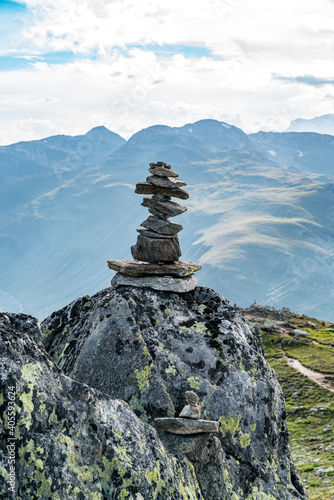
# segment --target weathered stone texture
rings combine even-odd
[[[119,286],[123,285],[128,286],[144,288],[150,288],[154,290],[164,291],[168,292],[185,293],[195,289],[198,284],[196,276],[192,275],[182,278],[177,278],[170,276],[146,276],[136,277],[130,276],[120,273],[116,273],[116,275],[112,278],[111,285]]]
[[[135,192],[138,194],[158,194],[168,196],[173,196],[185,200],[189,198],[189,194],[186,191],[179,187],[175,187],[172,189],[169,187],[163,187],[155,185],[151,183],[144,182],[140,182],[136,184]]]
[[[171,438],[164,430],[157,431],[166,449],[176,456],[183,452],[194,466],[203,499],[219,500],[255,499],[286,500],[306,498],[290,455],[284,399],[274,371],[268,365],[256,338],[226,300],[210,289],[199,287],[185,294],[176,294],[123,286],[109,288],[91,297],[81,298],[47,318],[41,325],[45,334],[45,345],[50,355],[69,376],[124,401],[128,402],[140,419],[154,426],[154,418],[173,417],[179,414],[184,405],[184,391],[195,390],[200,399],[203,419],[219,421],[219,437],[206,440],[178,437]]]
[[[183,229],[182,225],[170,221],[166,221],[154,216],[149,216],[145,221],[141,223],[141,226],[151,230],[155,231],[160,234],[165,235],[163,234],[171,235],[175,234],[179,232]]]
[[[172,455],[165,449],[154,427],[144,422],[135,415],[128,404],[65,376],[44,350],[37,320],[26,315],[0,314],[0,364],[1,368],[0,431],[0,498],[8,500],[113,500],[184,499],[204,500],[190,461],[182,454]],[[15,443],[17,454],[16,467],[16,487],[14,493],[9,491],[7,438],[9,437],[7,420],[8,388],[16,385],[16,439]],[[90,310],[82,300],[71,307],[71,315],[66,319],[74,321],[77,313]],[[52,335],[47,329],[44,333]]]
[[[197,263],[182,261],[178,261],[168,264],[159,265],[135,260],[108,260],[108,267],[125,275],[134,276],[146,276],[150,275],[161,276],[167,276],[186,277],[201,269],[202,265]]]
[[[137,243],[131,247],[131,252],[134,259],[141,261],[153,263],[166,262],[173,262],[178,260],[181,255],[181,251],[177,234],[175,237],[161,238],[151,238],[140,234],[137,239]]]
[[[169,200],[165,201],[161,200],[156,196],[151,197],[147,197],[143,198],[142,206],[154,208],[166,214],[171,217],[179,215],[185,212],[187,208],[175,202]]]

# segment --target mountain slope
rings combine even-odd
[[[251,329],[257,336],[263,346],[266,359],[276,371],[285,396],[288,426],[291,438],[291,450],[310,500],[332,500],[334,491],[334,448],[333,444],[334,430],[332,426],[334,415],[334,324],[290,312],[288,309],[280,310],[253,303],[249,308],[238,309],[247,321]]]
[[[334,135],[334,114],[325,114],[327,115],[318,116],[311,119],[304,119],[298,118],[292,121],[286,132],[315,132],[321,134],[329,134]]]
[[[74,146],[66,160],[57,159],[64,151],[64,138],[50,139],[56,156],[48,163],[42,154],[37,173],[33,166],[30,173],[0,188],[0,207],[4,215],[0,222],[1,270],[0,307],[5,310],[24,310],[41,318],[75,297],[107,286],[111,277],[106,265],[106,259],[131,259],[130,248],[136,241],[136,231],[147,212],[140,204],[143,198],[133,193],[135,183],[146,179],[149,162],[162,160],[171,163],[188,185],[189,196],[187,212],[176,219],[185,227],[180,236],[182,259],[203,262],[203,270],[197,275],[201,284],[211,286],[234,302],[245,305],[255,299],[280,307],[287,305],[294,310],[333,320],[334,269],[331,263],[334,249],[334,204],[331,162],[334,152],[333,137],[316,134],[253,134],[248,136],[238,128],[211,119],[180,127],[154,126],[139,132],[127,141],[117,138],[117,146],[102,133],[102,141],[92,140],[94,130],[84,136],[68,139],[81,147]],[[15,150],[14,146],[2,151],[6,173]],[[18,151],[21,169],[28,173],[30,168]],[[19,147],[26,151],[33,146],[29,143]],[[303,148],[303,156],[298,156],[298,148]],[[31,160],[37,161],[39,155],[34,153]]]

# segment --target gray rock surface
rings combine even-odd
[[[310,335],[310,333],[304,330],[299,329],[296,329],[292,330],[292,332],[294,335],[300,336],[304,336],[306,337]]]
[[[174,222],[169,221],[165,221],[154,216],[149,216],[145,221],[140,224],[141,226],[151,230],[155,231],[160,234],[167,235],[173,235],[179,232],[183,229],[183,226]]]
[[[169,214],[166,214],[157,210],[154,208],[149,208],[148,210],[151,214],[164,220],[167,220],[170,216],[167,215]]]
[[[146,262],[142,262],[135,260],[109,260],[108,263],[109,268],[129,276],[147,276],[151,275],[160,276],[166,276],[164,275],[173,276],[184,277],[188,276],[202,268],[201,264],[191,262],[177,261],[170,264],[154,264]]]
[[[135,192],[138,194],[158,194],[168,196],[173,196],[185,200],[189,198],[189,194],[186,191],[179,187],[175,187],[172,189],[168,187],[164,187],[158,186],[154,184],[145,182],[140,182],[136,184]]]
[[[179,175],[177,172],[170,168],[160,167],[150,167],[149,169],[150,173],[151,173],[157,176],[164,177],[179,177]]]
[[[181,418],[171,418],[166,417],[164,418],[156,418],[154,421],[157,427],[160,427],[168,432],[176,434],[187,435],[203,433],[219,433],[219,423],[214,421],[206,420],[202,420],[198,419],[196,420]]]
[[[147,197],[143,198],[142,206],[151,208],[155,208],[160,211],[172,217],[179,215],[185,212],[187,208],[175,202],[166,200],[167,201],[163,201],[156,196],[151,197]]]
[[[111,284],[117,286],[122,285],[143,288],[150,288],[154,290],[179,293],[185,293],[195,289],[198,284],[196,277],[193,275],[182,278],[177,278],[169,276],[151,276],[135,277],[129,276],[119,273],[118,273],[111,279]]]
[[[151,183],[157,186],[161,187],[174,189],[176,187],[181,187],[186,186],[185,182],[178,178],[173,177],[169,178],[153,175],[146,178],[146,182]]]
[[[184,405],[184,391],[195,390],[200,399],[203,419],[219,421],[220,433],[197,446],[193,438],[183,441],[181,436],[168,437],[166,431],[158,430],[159,436],[165,446],[176,458],[183,454],[192,463],[203,499],[239,500],[285,500],[306,498],[290,454],[284,399],[275,373],[264,359],[260,345],[245,323],[224,298],[208,288],[199,287],[187,293],[176,294],[126,286],[113,286],[91,297],[82,297],[61,310],[54,313],[42,323],[45,346],[51,357],[68,376],[112,396],[127,401],[140,419],[154,426],[154,419],[178,415]],[[175,497],[158,495],[161,499]]]
[[[155,428],[137,417],[128,404],[89,386],[75,381],[64,374],[50,358],[43,347],[41,334],[37,320],[26,315],[0,314],[0,364],[1,368],[0,431],[0,498],[8,500],[103,500],[190,499],[203,500],[192,464],[185,455],[184,451],[194,450],[200,440],[184,443],[183,451],[172,454],[165,448]],[[14,387],[17,409],[15,420],[15,441],[8,441],[11,432],[8,423],[9,388]],[[16,451],[15,471],[16,475],[14,492],[9,490],[9,459],[7,442],[14,442]],[[170,447],[176,449],[178,442],[169,440]],[[73,308],[71,320],[79,309]]]
[[[135,245],[131,247],[131,253],[134,259],[141,261],[153,263],[166,262],[174,262],[178,260],[181,255],[181,251],[178,238],[177,236],[170,238],[151,238],[140,234]]]
[[[160,239],[173,239],[178,235],[174,234],[166,234],[158,233],[152,230],[148,229],[137,229],[136,231],[145,236],[149,238]],[[149,262],[151,262],[150,259]]]

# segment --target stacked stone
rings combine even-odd
[[[180,414],[179,418],[168,417],[162,418],[155,418],[155,422],[156,426],[172,434],[189,435],[208,433],[219,433],[219,423],[216,421],[200,420],[201,408],[199,404],[199,399],[196,393],[192,391],[187,391],[186,394],[187,405],[183,409]]]
[[[163,162],[156,163],[150,163],[149,171],[152,175],[148,176],[145,182],[139,182],[136,186],[135,192],[139,194],[152,195],[144,198],[142,205],[148,208],[150,215],[141,225],[142,229],[138,229],[139,234],[135,245],[130,248],[134,260],[108,260],[108,265],[110,269],[117,271],[111,282],[112,286],[130,286],[141,287],[170,292],[185,293],[197,287],[197,280],[194,273],[202,268],[201,264],[190,262],[184,262],[179,260],[181,253],[178,234],[183,228],[180,224],[168,220],[186,211],[185,207],[171,200],[172,197],[188,200],[189,194],[181,188],[186,184],[170,166]]]
[[[140,225],[145,229],[138,229],[139,235],[137,239],[137,243],[131,248],[131,252],[134,258],[139,261],[151,263],[169,263],[178,261],[181,254],[178,233],[183,229],[182,225],[176,223],[169,220],[169,218],[174,217],[186,211],[185,207],[171,200],[171,197],[176,197],[182,199],[188,199],[189,194],[181,188],[187,184],[180,179],[178,173],[173,170],[171,166],[163,162],[149,163],[149,171],[152,175],[146,178],[146,182],[139,182],[136,186],[135,192],[139,194],[151,194],[154,196],[144,197],[142,205],[148,208],[151,215]]]

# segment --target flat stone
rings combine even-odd
[[[179,416],[179,417],[186,418],[195,419],[199,419],[201,414],[201,407],[198,405],[186,405],[181,412]]]
[[[149,172],[155,175],[162,177],[179,177],[179,175],[177,172],[170,168],[160,167],[151,167],[150,169],[149,167]]]
[[[145,236],[149,238],[158,239],[168,239],[175,238],[177,235],[177,233],[169,235],[167,234],[161,234],[156,232],[152,230],[140,229],[135,230],[144,236]]]
[[[197,263],[189,262],[177,261],[170,264],[156,264],[134,260],[108,260],[108,264],[109,268],[122,273],[122,274],[130,276],[150,276],[148,275],[163,276],[169,275],[171,276],[186,277],[201,269],[202,265]]]
[[[140,261],[152,263],[173,262],[177,261],[181,255],[181,251],[179,241],[177,235],[175,237],[161,238],[151,238],[141,234],[137,237],[137,241],[135,245],[131,247],[131,252],[134,259]]]
[[[153,197],[147,197],[143,198],[143,201],[141,205],[145,207],[154,208],[166,214],[171,217],[179,215],[185,212],[187,208],[175,202],[171,201],[166,201],[157,199],[154,195]]]
[[[175,434],[179,434],[186,435],[190,434],[207,433],[219,433],[219,423],[215,421],[203,420],[196,420],[180,418],[167,418],[155,418],[154,421],[157,427],[161,428],[168,432]]]
[[[164,213],[159,211],[154,208],[149,208],[148,211],[153,215],[163,220],[167,220],[170,216],[168,214],[164,214]]]
[[[136,184],[135,192],[138,194],[158,194],[168,196],[176,197],[182,199],[188,199],[189,195],[186,191],[178,187],[171,188],[167,188],[155,185],[151,183],[141,182]]]
[[[186,183],[180,179],[176,178],[169,178],[153,175],[147,177],[146,182],[151,183],[157,186],[162,187],[168,188],[181,187],[186,186]]]
[[[182,225],[169,221],[165,221],[157,217],[153,216],[149,216],[145,221],[140,224],[141,226],[154,231],[160,234],[165,235],[171,235],[175,234],[179,232],[183,229]]]
[[[111,285],[132,286],[142,288],[150,288],[155,290],[178,293],[185,293],[195,289],[198,283],[194,274],[189,277],[183,278],[176,278],[168,276],[149,276],[139,277],[127,276],[121,273],[117,273],[111,281]],[[197,431],[201,433],[205,431]],[[184,418],[179,420],[185,420]]]

